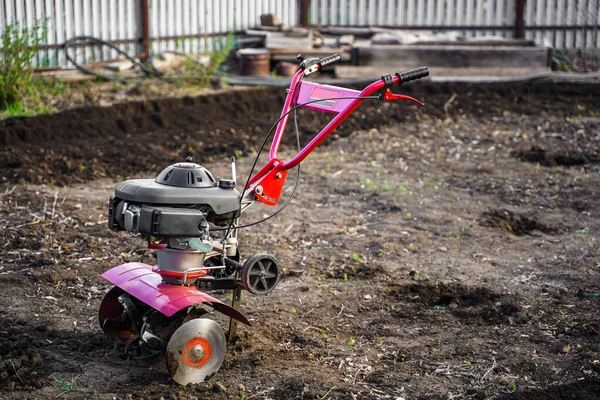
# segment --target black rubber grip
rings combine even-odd
[[[320,60],[319,62],[321,66],[321,68],[323,68],[327,66],[341,61],[341,56],[338,54],[335,54],[328,56],[321,59]]]
[[[429,71],[427,67],[423,67],[405,72],[400,73],[396,74],[398,75],[400,79],[400,83],[402,83],[419,79],[429,76]]]

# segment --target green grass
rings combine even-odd
[[[88,391],[75,388],[78,376],[76,376],[69,381],[62,381],[56,378],[54,378],[59,385],[63,391],[54,398],[58,398],[66,394],[71,393],[81,393],[91,397],[89,398],[97,398],[96,394]]]
[[[37,52],[36,47],[45,41],[47,34],[47,27],[45,22],[38,20],[33,27],[23,27],[18,23],[8,24],[0,36],[0,111],[6,110],[23,115],[26,99],[36,93],[36,84],[33,73],[33,59]]]

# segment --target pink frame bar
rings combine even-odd
[[[321,143],[361,104],[365,99],[355,99],[345,104],[345,107],[339,111],[335,117],[292,159],[279,165],[280,170],[287,170],[296,166],[301,162]],[[303,76],[303,70],[299,70],[294,76],[290,85],[289,91],[281,114],[286,116],[279,122],[269,153],[270,161],[277,159],[277,152],[286,126],[289,118],[289,114],[285,115],[291,110],[293,104],[293,100],[296,96]],[[385,85],[383,80],[377,80],[356,94],[359,97],[366,97],[383,88]],[[258,174],[252,178],[251,183],[259,179],[265,174]],[[393,83],[397,84],[401,79],[397,76],[393,76]],[[317,83],[310,83],[313,87],[320,85]]]
[[[359,96],[360,91],[348,89],[340,87],[320,84],[315,82],[304,81],[300,83],[296,103],[299,104],[309,103],[302,107],[334,114],[342,112],[349,104],[353,99],[349,98]],[[315,102],[315,100],[324,99],[331,99],[336,97],[340,99],[334,100],[326,100]]]
[[[286,115],[292,107],[293,101],[298,85],[302,78],[303,74],[303,70],[298,70],[294,76],[290,85],[288,94],[285,101],[280,118],[283,117],[283,118],[279,123],[276,130],[273,141],[271,146],[269,155],[269,159],[272,160],[277,158],[277,153],[287,122],[289,118],[289,114]]]

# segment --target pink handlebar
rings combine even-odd
[[[313,82],[309,83],[313,89],[303,100],[308,99],[316,104],[314,108],[337,114],[299,153],[290,160],[285,162],[278,160],[277,154],[291,111],[299,96],[302,85],[302,79],[305,74],[305,69],[299,69],[295,74],[290,85],[288,92],[269,152],[269,162],[255,175],[249,180],[248,188],[262,182],[261,191],[269,186],[270,197],[263,194],[263,201],[268,204],[273,205],[277,202],[283,182],[279,182],[275,185],[272,184],[274,180],[283,178],[286,172],[300,163],[320,144],[369,96],[376,92],[385,88],[380,95],[380,100],[410,100],[423,105],[421,102],[408,96],[391,94],[390,86],[424,77],[429,75],[428,69],[424,67],[392,76],[387,75],[369,85],[359,92],[333,86],[321,85]],[[320,88],[322,93],[333,92],[340,95],[334,97],[333,101],[325,96],[313,95]],[[335,103],[344,93],[353,95],[351,101],[346,97],[343,102]],[[334,103],[329,110],[325,109],[328,102]]]
[[[283,171],[294,167],[300,163],[342,123],[365,99],[360,98],[351,101],[345,109],[337,114],[321,132],[294,157],[280,166]],[[283,118],[278,124],[270,150],[269,156],[271,160],[277,158],[277,153],[289,116],[289,112],[293,106],[293,102],[296,97],[297,91],[303,75],[303,71],[299,70],[293,78],[290,87],[281,115]],[[377,80],[369,85],[360,92],[356,97],[366,97],[383,88],[385,84],[383,80]],[[400,76],[393,76],[393,83],[396,84],[400,82]]]

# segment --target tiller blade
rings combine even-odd
[[[223,331],[219,324],[212,320],[203,318],[198,318],[185,323],[178,328],[169,341],[167,347],[167,367],[173,379],[181,385],[200,383],[211,377],[220,367],[224,360],[226,349],[226,339]]]
[[[110,336],[118,337],[124,339],[129,339],[137,332],[134,324],[129,317],[122,304],[119,300],[119,297],[125,293],[123,290],[117,287],[113,287],[105,296],[101,303],[99,310],[99,323],[104,333]]]

